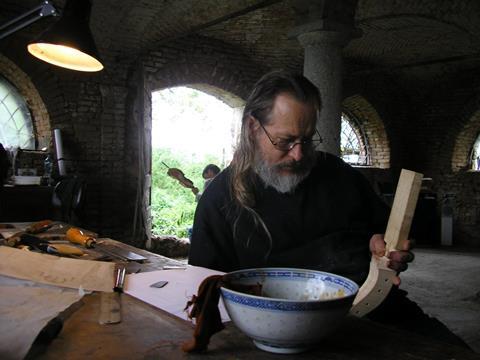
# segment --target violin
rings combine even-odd
[[[194,184],[191,180],[187,178],[181,170],[177,168],[172,168],[167,165],[163,162],[162,163],[168,168],[167,175],[175,179],[183,186],[190,189],[194,189],[195,188]]]

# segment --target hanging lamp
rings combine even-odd
[[[101,61],[92,35],[89,26],[91,6],[90,0],[67,0],[61,18],[42,34],[27,46],[29,53],[42,60],[55,65],[73,70],[89,72],[101,71],[104,67]]]

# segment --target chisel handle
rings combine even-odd
[[[62,244],[50,244],[49,246],[48,244],[47,252],[56,254],[67,255],[81,256],[85,253],[80,249],[74,246]]]
[[[41,220],[43,221],[36,222],[28,226],[25,231],[28,233],[35,234],[48,230],[54,224],[52,220]]]
[[[96,240],[94,237],[84,234],[82,230],[78,229],[79,228],[72,227],[66,232],[66,236],[67,240],[73,243],[79,244],[87,248],[90,248],[94,246],[96,242]]]

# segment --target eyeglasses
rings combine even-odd
[[[287,152],[293,149],[296,145],[300,144],[304,147],[311,147],[315,148],[319,144],[323,142],[323,140],[317,129],[315,129],[315,133],[312,137],[297,141],[292,141],[280,138],[275,141],[272,138],[265,128],[259,120],[255,118],[263,130],[274,147],[278,150],[282,151]]]

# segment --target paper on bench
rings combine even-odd
[[[113,292],[115,264],[107,262],[74,259],[66,258],[30,251],[25,251],[18,249],[5,246],[0,246],[0,274],[3,275],[42,283],[52,285],[77,289],[82,288],[85,290],[111,292]]]
[[[11,278],[0,275],[0,359],[19,360],[23,359],[28,352],[36,337],[49,321],[54,318],[60,313],[82,298],[83,294],[76,290],[41,284],[30,281]]]
[[[134,274],[127,275],[124,288],[124,292],[151,305],[183,319],[188,320],[187,313],[184,311],[187,301],[191,299],[192,295],[196,295],[200,284],[206,277],[213,275],[223,275],[224,273],[201,267],[187,265],[186,269],[162,270],[144,273]],[[220,297],[219,306],[221,317],[223,322],[230,321],[221,299]],[[154,288],[149,286],[157,281],[168,281],[167,285],[161,288]]]

